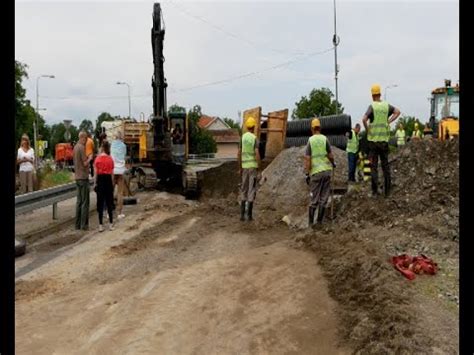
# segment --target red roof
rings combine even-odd
[[[209,131],[212,135],[217,143],[237,143],[240,141],[240,137],[239,132],[237,129],[229,129],[225,130],[217,130]]]
[[[217,117],[213,117],[205,115],[202,115],[199,120],[198,123],[198,124],[201,128],[205,128],[209,126],[211,123],[217,119]]]

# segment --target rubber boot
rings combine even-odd
[[[240,221],[245,221],[245,213],[246,205],[246,201],[241,201],[241,208]]]
[[[308,227],[311,228],[312,228],[312,227],[314,223],[314,219],[315,211],[316,209],[313,207],[309,207],[309,212]]]
[[[322,224],[323,219],[325,211],[325,208],[320,206],[319,210],[318,211],[317,222],[320,224]]]
[[[390,193],[391,185],[390,177],[385,177],[384,180],[384,193],[385,197],[388,197]]]
[[[248,221],[252,221],[253,220],[252,213],[253,206],[253,202],[249,202],[248,207]]]

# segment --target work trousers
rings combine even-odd
[[[112,182],[112,178],[111,174],[98,174],[97,177],[96,194],[97,192],[97,209],[99,220],[99,224],[103,224],[103,212],[106,206],[108,213],[109,217],[109,221],[112,225],[113,221],[113,210],[114,206],[113,195],[113,191],[114,187]]]
[[[348,155],[348,180],[354,182],[356,181],[355,177],[357,162],[357,155],[354,153],[349,152],[347,153]]]
[[[20,180],[20,191],[22,194],[28,192],[32,192],[33,190],[33,171],[21,171],[19,172]]]
[[[319,206],[325,208],[327,204],[328,198],[329,200],[330,191],[331,171],[326,171],[314,174],[310,178],[310,207],[316,208]]]
[[[384,179],[385,189],[388,190],[391,184],[390,171],[388,160],[389,151],[389,147],[388,142],[375,142],[369,141],[369,158],[371,166],[372,190],[374,194],[378,193],[378,157],[380,156],[382,168]]]
[[[75,229],[88,229],[89,223],[89,214],[90,192],[90,185],[88,179],[82,179],[76,180],[77,194],[76,206],[76,210]]]
[[[122,213],[123,204],[123,200],[124,180],[124,176],[121,174],[115,174],[114,177],[114,190],[116,184],[117,188],[117,213],[120,214]]]
[[[255,198],[256,194],[257,186],[257,168],[251,168],[249,169],[242,169],[241,193],[241,201],[246,201],[253,202]]]
[[[94,159],[92,159],[89,164],[90,164],[90,171],[91,177],[94,177]]]

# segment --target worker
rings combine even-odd
[[[91,132],[87,132],[87,138],[85,147],[86,155],[89,159],[90,162],[89,167],[91,177],[94,177],[94,141],[93,141]]]
[[[381,100],[381,92],[380,85],[374,84],[371,88],[371,93],[373,102],[369,107],[362,119],[364,126],[367,131],[367,135],[369,152],[369,158],[371,165],[371,172],[372,182],[371,180],[372,194],[374,197],[378,195],[378,157],[380,156],[384,178],[384,188],[386,198],[391,188],[390,170],[388,161],[389,149],[388,141],[389,141],[390,124],[396,120],[400,114],[400,110],[391,105],[387,102]]]
[[[430,128],[428,124],[426,124],[424,129],[423,132],[423,139],[431,139],[433,136],[433,132],[431,128]]]
[[[416,140],[420,140],[423,136],[423,135],[420,129],[419,128],[419,124],[416,122],[414,125],[414,131],[412,133],[412,139]]]
[[[306,175],[310,188],[310,196],[309,217],[308,224],[309,228],[313,228],[318,224],[322,224],[327,202],[330,194],[331,171],[336,166],[329,142],[327,138],[321,132],[320,119],[314,118],[311,122],[311,127],[313,135],[309,138],[305,153],[304,162],[304,167]],[[317,223],[313,223],[316,210],[318,208]]]
[[[404,144],[405,146],[406,138],[406,133],[405,131],[402,123],[399,123],[399,126],[395,134],[395,135],[397,142],[397,147],[402,147]]]
[[[347,139],[347,145],[346,150],[348,158],[348,182],[355,182],[355,175],[357,164],[357,155],[359,148],[359,142],[360,138],[359,135],[360,129],[360,125],[358,122],[350,132],[346,133]]]
[[[253,204],[255,198],[257,186],[257,179],[261,163],[258,148],[259,146],[257,138],[255,134],[256,120],[252,117],[250,117],[246,120],[245,125],[248,131],[242,135],[238,151],[238,158],[239,174],[241,177],[241,209],[240,220],[245,221],[245,212],[247,206],[247,217],[249,221],[253,220],[252,214]]]

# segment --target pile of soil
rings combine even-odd
[[[261,209],[271,209],[278,212],[281,218],[286,215],[290,215],[293,219],[298,219],[307,212],[309,201],[309,187],[306,183],[304,169],[304,157],[306,147],[292,147],[282,151],[263,172],[262,174],[265,179],[257,194],[256,204]],[[334,179],[331,183],[335,186],[347,186],[347,156],[346,152],[333,146],[332,150],[337,168],[334,171]]]
[[[459,195],[458,142],[421,141],[410,143],[390,156],[393,188],[390,197],[369,197],[370,181],[349,186],[348,193],[335,201],[335,220],[326,222],[326,226],[316,230],[294,230],[294,237],[298,245],[311,248],[318,255],[320,264],[329,283],[331,295],[340,304],[339,315],[344,326],[340,334],[357,353],[372,354],[409,353],[458,353],[458,233]],[[256,205],[260,207],[257,220],[260,225],[272,224],[286,215],[300,228],[306,225],[309,190],[304,180],[303,165],[304,148],[289,148],[280,153],[264,172],[267,180],[258,192]],[[408,281],[389,263],[390,257],[403,253],[417,255],[421,253],[433,258],[440,268],[436,276],[419,275],[414,281]],[[337,166],[334,185],[347,181],[347,157],[346,152],[333,148]],[[380,171],[380,183],[384,179]],[[428,318],[429,326],[423,325]]]

